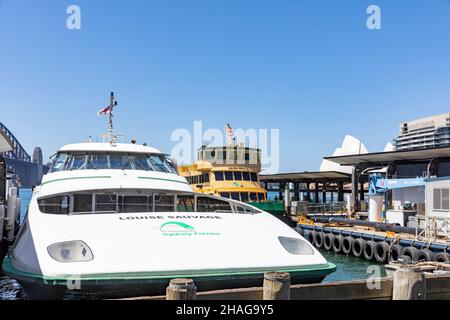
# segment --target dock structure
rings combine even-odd
[[[189,289],[183,288],[177,289],[176,297],[180,300],[294,300],[450,300],[450,276],[427,274],[419,268],[409,265],[405,265],[395,271],[394,276],[367,280],[359,280],[345,281],[321,284],[290,285],[288,274],[277,275],[273,273],[266,273],[265,278],[273,279],[278,278],[283,280],[266,281],[263,287],[230,289],[204,292],[190,292],[195,285],[192,281],[192,285]],[[153,296],[126,298],[120,300],[173,300],[173,288],[169,287],[167,296]],[[190,280],[182,279],[184,283]]]
[[[311,243],[317,248],[333,252],[337,254],[353,255],[355,257],[379,263],[386,263],[390,261],[396,261],[402,256],[406,256],[413,262],[425,261],[450,262],[450,241],[443,239],[432,239],[421,237],[415,233],[395,232],[389,230],[398,230],[402,231],[401,227],[391,226],[384,224],[377,224],[370,226],[358,226],[342,225],[334,223],[317,223],[303,220],[297,225],[297,231],[301,234]]]
[[[344,202],[344,193],[351,193],[351,175],[343,172],[335,171],[323,171],[321,172],[300,172],[286,173],[267,175],[260,175],[260,181],[268,192],[278,192],[280,200],[284,198],[284,193],[287,188],[292,192],[294,201],[304,201],[316,203],[323,203],[327,202],[327,193],[331,193],[331,201]],[[360,190],[364,190],[364,185],[362,185]],[[337,199],[333,199],[335,194],[337,194]],[[364,191],[361,196],[364,198]]]
[[[373,171],[382,171],[386,179],[414,179],[418,177],[427,178],[450,177],[450,146],[433,148],[414,150],[406,150],[350,155],[324,157],[324,159],[334,162],[342,166],[348,166],[353,167],[351,176],[353,212],[361,211],[361,205],[358,200],[358,196],[361,192],[361,183],[368,182],[367,173]]]

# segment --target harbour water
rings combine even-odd
[[[329,262],[336,264],[337,268],[336,272],[328,276],[324,281],[325,282],[343,281],[347,280],[366,279],[374,274],[374,270],[378,271],[380,276],[385,276],[386,274],[383,266],[373,262],[369,262],[364,259],[357,259],[352,256],[338,255],[322,251],[322,253]],[[21,287],[17,282],[6,277],[0,277],[0,300],[14,300],[23,299],[23,293]],[[21,205],[21,222],[25,216],[32,192],[31,189],[20,189]],[[79,299],[84,297],[77,296],[66,295],[66,299]],[[380,268],[374,268],[371,266],[377,266]]]

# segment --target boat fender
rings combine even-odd
[[[433,261],[438,262],[450,262],[450,254],[449,254],[445,252],[441,252],[439,253],[435,253],[433,257]]]
[[[332,250],[334,238],[334,235],[332,233],[329,233],[325,234],[323,246],[325,249],[325,250],[329,251]]]
[[[423,261],[430,262],[428,261],[433,261],[433,253],[431,250],[427,249],[423,249],[418,252],[417,259],[418,262]]]
[[[304,233],[304,238],[308,240],[311,244],[314,244],[315,233],[316,233],[315,231],[307,230],[305,230]]]
[[[363,238],[358,238],[353,242],[352,251],[353,255],[358,258],[362,257],[364,253],[365,244],[365,240],[361,239]]]
[[[417,248],[410,246],[412,247],[405,247],[402,252],[402,255],[408,256],[411,260],[411,261],[416,262],[418,257],[419,251]]]
[[[323,247],[325,234],[322,232],[316,232],[315,234],[314,241],[314,245],[317,249],[321,249]]]
[[[402,255],[403,249],[404,248],[400,245],[398,244],[394,244],[390,247],[389,254],[389,261],[392,262],[398,261],[398,258]]]
[[[366,241],[364,247],[364,255],[365,259],[369,261],[374,260],[376,248],[376,242],[372,241]]]
[[[375,255],[375,260],[379,263],[384,263],[387,261],[389,253],[389,245],[387,242],[383,241],[379,242],[377,242],[374,255]]]
[[[348,236],[343,239],[342,248],[342,252],[345,254],[349,255],[352,251],[353,244],[355,240],[353,237],[349,236]]]
[[[304,230],[299,226],[298,226],[294,229],[302,236],[304,236]]]
[[[342,250],[344,238],[342,235],[336,235],[338,236],[334,236],[332,247],[333,251],[336,253],[340,253]]]

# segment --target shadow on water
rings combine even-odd
[[[384,265],[376,263],[376,262],[345,255],[332,253],[325,251],[320,251],[323,255],[329,262],[333,263],[337,266],[337,270],[332,274],[325,278],[323,282],[346,281],[351,280],[366,279],[374,275],[374,269],[380,272],[375,276],[380,277],[385,277],[386,273]],[[380,267],[378,268],[368,268],[372,266]]]

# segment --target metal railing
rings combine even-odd
[[[319,204],[314,203],[298,202],[296,209],[296,215],[320,214],[331,214],[346,213],[348,212],[347,208],[347,204],[345,202],[327,203],[317,203]]]

